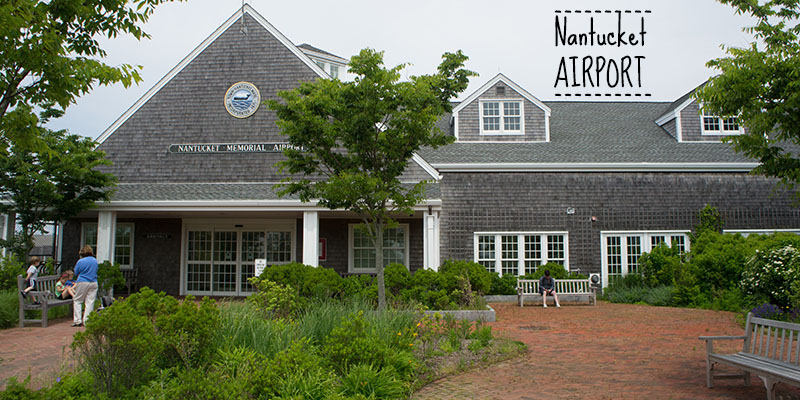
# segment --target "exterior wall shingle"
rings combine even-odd
[[[480,130],[479,101],[486,99],[524,99],[524,97],[502,81],[499,81],[471,103],[458,112],[458,140],[463,142],[476,141],[546,141],[545,112],[533,103],[525,99],[523,103],[524,114],[524,135],[481,135]],[[502,94],[497,93],[498,85],[505,88]]]
[[[568,231],[570,267],[585,272],[601,272],[600,232],[611,230],[689,230],[695,225],[697,212],[707,204],[718,208],[727,229],[748,229],[800,228],[800,210],[791,206],[793,195],[780,191],[774,192],[776,181],[744,174],[699,173],[446,173],[441,184],[443,204],[441,218],[441,259],[459,259],[472,260],[474,256],[473,233],[480,231]],[[576,209],[573,215],[565,214],[568,207]],[[596,222],[591,221],[592,216],[597,218]]]

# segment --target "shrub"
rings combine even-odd
[[[497,273],[491,273],[492,280],[491,289],[487,294],[492,295],[512,295],[516,294],[517,278],[519,277],[512,275],[508,274],[501,276]]]
[[[639,259],[642,270],[643,279],[645,284],[650,287],[675,285],[680,279],[680,274],[682,270],[682,262],[681,257],[677,248],[669,247],[662,243],[654,248],[650,253],[643,253]]]
[[[265,278],[253,277],[247,280],[255,287],[257,291],[247,298],[247,302],[251,304],[265,315],[277,318],[286,318],[296,316],[306,303],[305,299],[299,296],[298,292],[290,286],[277,283]]]
[[[124,277],[120,269],[120,264],[116,263],[112,263],[109,261],[104,261],[98,265],[97,277],[98,279],[98,286],[101,290],[106,292],[113,288],[120,289],[124,287],[125,281]]]
[[[312,297],[316,296],[329,297],[340,293],[342,289],[342,279],[332,268],[314,267],[299,263],[290,263],[281,265],[273,265],[265,269],[259,278],[263,279],[267,279],[280,284],[290,286],[296,289],[301,297]]]
[[[765,303],[753,308],[751,311],[755,317],[769,319],[779,319],[783,316],[783,312],[780,307],[769,303]]]
[[[771,303],[787,310],[791,305],[791,289],[795,282],[800,280],[800,251],[790,245],[766,251],[757,251],[755,255],[747,261],[742,277],[741,287],[744,293],[756,299],[766,299]]]
[[[364,312],[360,310],[357,314],[353,314],[343,319],[340,325],[333,329],[321,348],[321,353],[326,359],[328,363],[336,372],[343,373],[348,370],[351,365],[362,364],[371,364],[382,367],[387,351],[382,342],[373,337],[369,326],[364,317]]]
[[[127,302],[119,302],[95,316],[87,322],[85,331],[76,333],[72,345],[79,357],[79,362],[83,369],[89,372],[100,390],[112,397],[116,397],[133,387],[148,381],[152,373],[152,368],[161,350],[161,344],[150,321],[145,316],[138,314]]]
[[[488,293],[491,288],[491,275],[482,265],[474,262],[466,261],[459,261],[447,260],[440,266],[439,271],[441,278],[439,284],[445,286],[444,288],[450,291],[456,288],[456,276],[464,276],[468,278],[472,290],[481,294]]]
[[[588,276],[572,272],[568,272],[562,264],[553,262],[549,262],[538,267],[534,273],[525,275],[524,279],[540,279],[544,274],[545,270],[549,270],[550,274],[553,279],[586,279]]]
[[[0,292],[0,329],[6,329],[15,326],[18,322],[18,313],[19,307],[18,292],[15,290],[4,290]]]
[[[318,350],[305,339],[297,339],[288,348],[278,353],[267,365],[263,373],[255,378],[254,387],[256,388],[254,397],[261,398],[286,398],[325,399],[333,392],[335,387],[332,373],[323,366]]]
[[[702,292],[709,293],[715,290],[719,290],[738,287],[745,262],[754,253],[753,242],[749,242],[742,236],[738,234],[722,234],[712,231],[705,231],[692,241],[691,257],[687,268]]]
[[[0,291],[5,290],[10,290],[17,291],[17,276],[21,275],[25,276],[26,267],[25,263],[17,258],[10,252],[7,255],[0,258]]]
[[[407,288],[410,286],[412,279],[411,274],[405,265],[397,263],[393,263],[385,267],[384,272],[385,287],[389,293],[395,296],[399,295],[402,290]]]
[[[212,346],[214,335],[219,328],[220,321],[219,310],[214,301],[208,298],[203,298],[198,305],[192,296],[188,296],[182,301],[170,301],[162,314],[157,315],[155,322],[157,333],[164,346],[162,360],[168,366],[180,365],[188,369],[202,366],[209,362],[216,349]]]
[[[375,278],[366,274],[362,274],[358,275],[352,275],[342,279],[340,295],[341,298],[357,297],[372,301],[377,303],[377,286],[375,283]]]

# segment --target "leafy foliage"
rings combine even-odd
[[[791,306],[792,286],[800,280],[800,252],[795,247],[786,246],[766,251],[758,251],[746,264],[742,277],[741,287],[744,293],[758,299],[765,299],[774,305],[787,309]]]
[[[295,316],[301,311],[304,306],[306,299],[298,295],[297,291],[292,287],[274,282],[265,278],[253,277],[248,280],[257,290],[246,300],[265,315],[277,318],[287,318]]]
[[[762,1],[740,0],[720,0],[721,3],[732,5],[738,14],[748,14],[755,18],[756,24],[743,30],[756,38],[748,47],[726,47],[727,56],[709,61],[707,65],[720,71],[696,94],[706,110],[719,115],[738,116],[739,122],[748,128],[746,134],[728,137],[736,150],[751,158],[758,160],[760,164],[754,171],[765,175],[780,178],[784,184],[794,186],[800,178],[800,161],[793,150],[788,149],[786,143],[800,144],[800,94],[800,40],[798,40],[800,8],[800,0],[772,0]]]
[[[677,248],[670,247],[663,243],[653,248],[650,253],[643,253],[639,259],[645,284],[650,287],[661,286],[671,286],[676,284],[680,279],[680,275],[683,269],[681,257]]]
[[[142,80],[136,67],[126,64],[112,66],[98,60],[107,54],[100,44],[101,38],[112,38],[125,33],[137,39],[150,37],[141,28],[157,6],[168,0],[113,0],[60,1],[8,0],[0,5],[0,30],[3,40],[0,44],[0,154],[7,156],[9,144],[13,143],[20,146],[17,151],[41,149],[38,127],[40,122],[34,110],[41,109],[43,118],[60,115],[76,98],[89,92],[95,84],[108,85],[119,82],[127,87]]]
[[[109,290],[109,289],[121,286],[125,284],[125,279],[120,269],[119,263],[113,263],[107,260],[99,264],[97,273],[98,277],[98,286],[104,290]]]
[[[309,298],[318,296],[325,297],[330,297],[341,292],[342,288],[342,279],[332,268],[318,268],[295,262],[290,264],[273,265],[266,268],[259,278],[290,286],[295,289],[300,296]]]
[[[440,115],[453,109],[449,100],[466,89],[471,72],[462,68],[467,57],[460,52],[445,54],[436,74],[411,77],[408,81],[400,81],[403,65],[386,69],[383,63],[383,53],[366,48],[350,59],[349,71],[357,76],[353,82],[323,79],[303,83],[296,90],[279,92],[282,101],[272,100],[267,103],[278,115],[278,125],[294,147],[284,151],[287,159],[280,163],[282,170],[302,177],[289,176],[285,180],[280,195],[297,195],[304,202],[314,201],[327,208],[350,210],[358,215],[375,248],[379,306],[385,308],[385,298],[383,237],[385,229],[394,225],[391,215],[396,212],[411,214],[413,206],[423,200],[425,181],[408,188],[403,186],[400,178],[413,154],[422,147],[436,148],[454,140],[434,125]]]
[[[0,185],[5,193],[4,198],[5,202],[0,202],[0,213],[16,212],[18,225],[22,228],[17,237],[2,243],[4,247],[10,248],[23,260],[33,246],[33,234],[53,221],[63,221],[94,205],[96,201],[106,201],[110,199],[116,179],[113,175],[99,171],[97,167],[111,164],[104,157],[104,152],[94,150],[96,144],[93,140],[77,135],[70,135],[62,131],[54,131],[42,129],[39,136],[43,147],[32,151],[13,143],[9,146],[9,153],[4,157],[0,157]]]
[[[76,333],[71,347],[77,352],[81,366],[92,375],[102,392],[112,397],[119,396],[127,390],[148,380],[161,350],[161,343],[157,339],[154,326],[144,315],[138,314],[130,304],[123,301],[94,316],[87,324],[85,331]]]

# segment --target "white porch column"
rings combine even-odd
[[[110,211],[100,211],[98,217],[97,244],[97,254],[95,255],[98,261],[101,262],[113,260],[114,254],[114,243],[116,227],[116,212]]]
[[[318,249],[319,243],[319,223],[318,212],[314,211],[304,212],[303,227],[303,264],[304,264],[316,267],[319,265],[319,253]]]
[[[439,225],[439,211],[427,211],[424,213],[423,226],[424,268],[437,271],[440,264],[440,248]]]

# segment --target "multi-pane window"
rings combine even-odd
[[[500,101],[480,101],[481,129],[482,134],[520,134],[523,130],[523,107],[521,101],[513,101],[504,100]]]
[[[605,286],[630,273],[641,273],[640,258],[643,253],[650,252],[659,245],[664,245],[677,248],[681,254],[688,251],[688,240],[687,231],[660,231],[656,232],[601,232],[603,271],[602,269],[603,285]]]
[[[483,103],[483,131],[500,131],[500,102],[494,102],[488,103]]]
[[[485,267],[488,271],[502,274],[523,275],[535,272],[539,266],[551,262],[559,263],[568,268],[568,234],[564,232],[499,232],[495,233],[475,233],[475,261]]]
[[[612,283],[618,279],[623,275],[622,270],[623,272],[621,237],[617,236],[611,236],[606,238],[606,246],[607,252],[606,256],[607,274],[609,283]]]
[[[231,295],[245,295],[255,291],[247,280],[255,275],[255,260],[265,258],[268,266],[292,262],[292,245],[293,231],[282,227],[238,229],[227,227],[190,226],[187,230],[186,237],[185,279],[186,291],[192,294]]]
[[[121,269],[129,269],[133,268],[134,223],[117,223],[116,228],[114,242],[114,262],[119,264]],[[82,236],[81,241],[82,245],[90,245],[95,255],[97,255],[97,237],[98,227],[96,223],[84,223],[82,226]]]
[[[520,105],[522,103],[516,102],[503,102],[504,118],[504,131],[520,131],[521,120]]]
[[[372,272],[376,271],[375,260],[375,250],[373,242],[365,230],[356,225],[350,225],[351,241],[351,255],[350,272]],[[398,263],[408,266],[408,225],[403,224],[394,228],[385,229],[383,235],[383,260],[384,266],[393,263]]]
[[[524,235],[525,251],[524,262],[525,274],[531,274],[535,272],[542,263],[542,239],[541,235]]]
[[[331,78],[335,79],[339,77],[339,67],[335,65],[331,64],[330,67],[330,74]]]
[[[738,119],[735,117],[722,117],[715,115],[703,110],[702,115],[702,120],[703,134],[719,135],[722,134],[728,135],[740,133],[740,127],[738,123]]]
[[[642,248],[641,243],[642,239],[641,236],[627,236],[627,273],[639,273],[639,259],[642,253]]]
[[[476,262],[484,266],[489,271],[493,272],[495,269],[496,256],[495,258],[495,237],[486,235],[477,237],[477,257]]]
[[[507,274],[518,275],[519,267],[519,255],[518,236],[514,235],[501,235],[501,269],[503,275]]]

